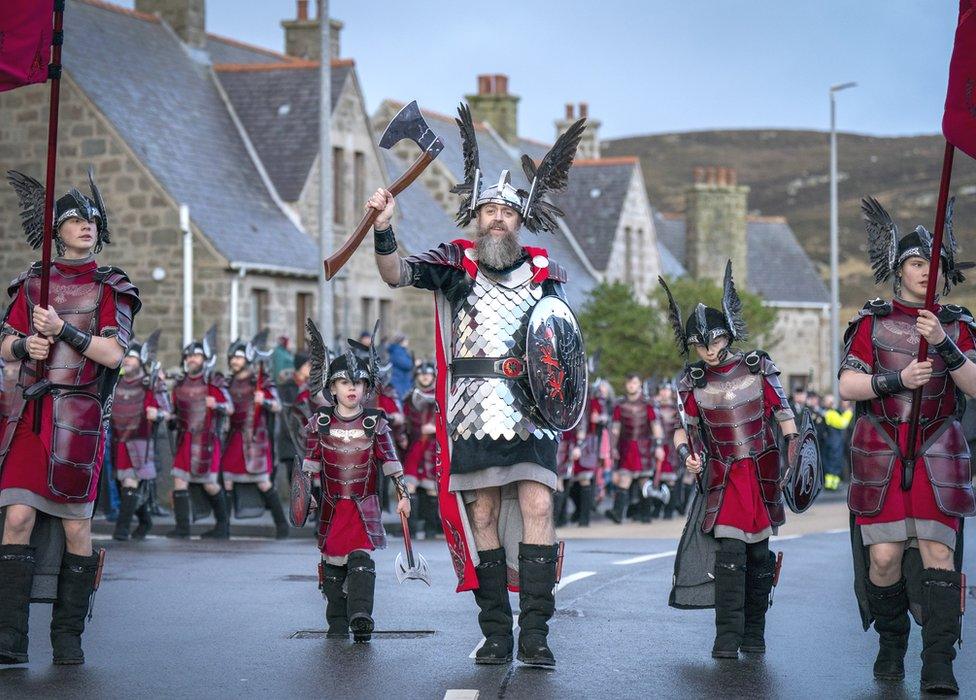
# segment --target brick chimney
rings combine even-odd
[[[588,117],[588,103],[582,102],[576,106],[571,103],[566,104],[564,119],[555,121],[556,133],[556,139],[564,133],[578,118],[587,118],[586,128],[582,136],[576,155],[576,159],[596,159],[600,158],[599,129],[602,122]]]
[[[296,0],[296,18],[292,20],[285,20],[280,23],[285,32],[285,53],[290,56],[312,61],[319,61],[321,56],[320,19],[320,3],[316,0],[316,18],[309,18],[309,0]],[[334,19],[330,19],[330,59],[337,59],[340,55],[340,40],[343,23]]]
[[[738,185],[736,169],[720,167],[699,167],[694,169],[693,183],[686,193],[686,235],[685,266],[691,276],[697,279],[709,279],[721,285],[727,259],[733,260],[735,278],[740,289],[744,288],[747,278],[747,224],[746,220],[748,187]]]
[[[206,42],[205,19],[205,0],[135,0],[135,9],[141,12],[158,15],[162,20],[168,24],[184,43],[194,48],[204,48]]]
[[[477,80],[478,88],[477,94],[465,96],[475,120],[486,121],[509,145],[517,145],[518,140],[517,121],[517,104],[520,98],[508,93],[508,75],[479,75]]]

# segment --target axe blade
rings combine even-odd
[[[443,144],[439,138],[429,127],[420,110],[418,103],[414,100],[401,109],[388,125],[379,143],[380,147],[388,150],[404,139],[409,139],[415,142],[422,152],[429,153],[432,158],[436,158],[443,148]]]
[[[398,583],[402,584],[406,580],[412,579],[422,581],[430,587],[430,572],[428,564],[425,558],[419,553],[415,553],[415,566],[410,568],[402,552],[397,555],[395,566]]]

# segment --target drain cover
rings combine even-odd
[[[294,574],[289,574],[279,578],[279,580],[290,582],[306,582],[311,581],[318,582],[318,575]]]
[[[436,631],[430,630],[379,630],[372,633],[372,638],[393,639],[412,639],[428,637],[434,635]],[[318,639],[326,637],[327,630],[299,630],[288,637],[291,639]]]

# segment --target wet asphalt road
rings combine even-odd
[[[310,539],[172,542],[158,537],[141,544],[101,542],[109,551],[106,573],[84,641],[88,663],[81,667],[53,667],[47,636],[50,606],[32,606],[30,665],[0,668],[0,697],[17,698],[385,698],[441,698],[451,689],[479,689],[481,698],[558,698],[737,697],[814,698],[918,697],[919,630],[913,632],[905,684],[876,684],[870,674],[877,637],[861,631],[850,583],[852,575],[847,535],[835,532],[780,539],[773,548],[785,552],[784,572],[768,619],[766,656],[716,662],[708,656],[713,634],[712,611],[679,611],[667,607],[675,540],[570,540],[550,638],[559,666],[553,673],[513,665],[477,668],[469,657],[480,639],[472,595],[453,593],[455,581],[442,540],[414,545],[431,563],[433,587],[414,582],[397,585],[393,567],[398,541],[376,556],[378,569],[375,615],[380,633],[368,646],[323,639],[324,606],[316,587],[316,551]],[[955,662],[964,697],[976,697],[976,642],[968,641]],[[976,565],[967,564],[970,580],[976,581]]]

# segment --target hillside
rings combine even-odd
[[[740,183],[750,186],[749,209],[753,214],[785,216],[808,254],[813,258],[826,280],[829,257],[829,138],[828,132],[783,130],[722,130],[653,135],[617,139],[603,142],[603,156],[639,156],[651,204],[663,211],[684,211],[684,193],[696,166],[736,167]],[[874,195],[889,209],[903,235],[920,223],[932,230],[945,141],[939,136],[883,137],[839,133],[838,146],[841,303],[846,313],[881,291],[872,284],[866,259],[864,231],[860,221],[859,200],[864,195]],[[955,229],[960,242],[962,260],[976,260],[976,162],[956,152],[952,192],[956,196]],[[951,297],[954,302],[976,307],[976,273],[971,281]]]

